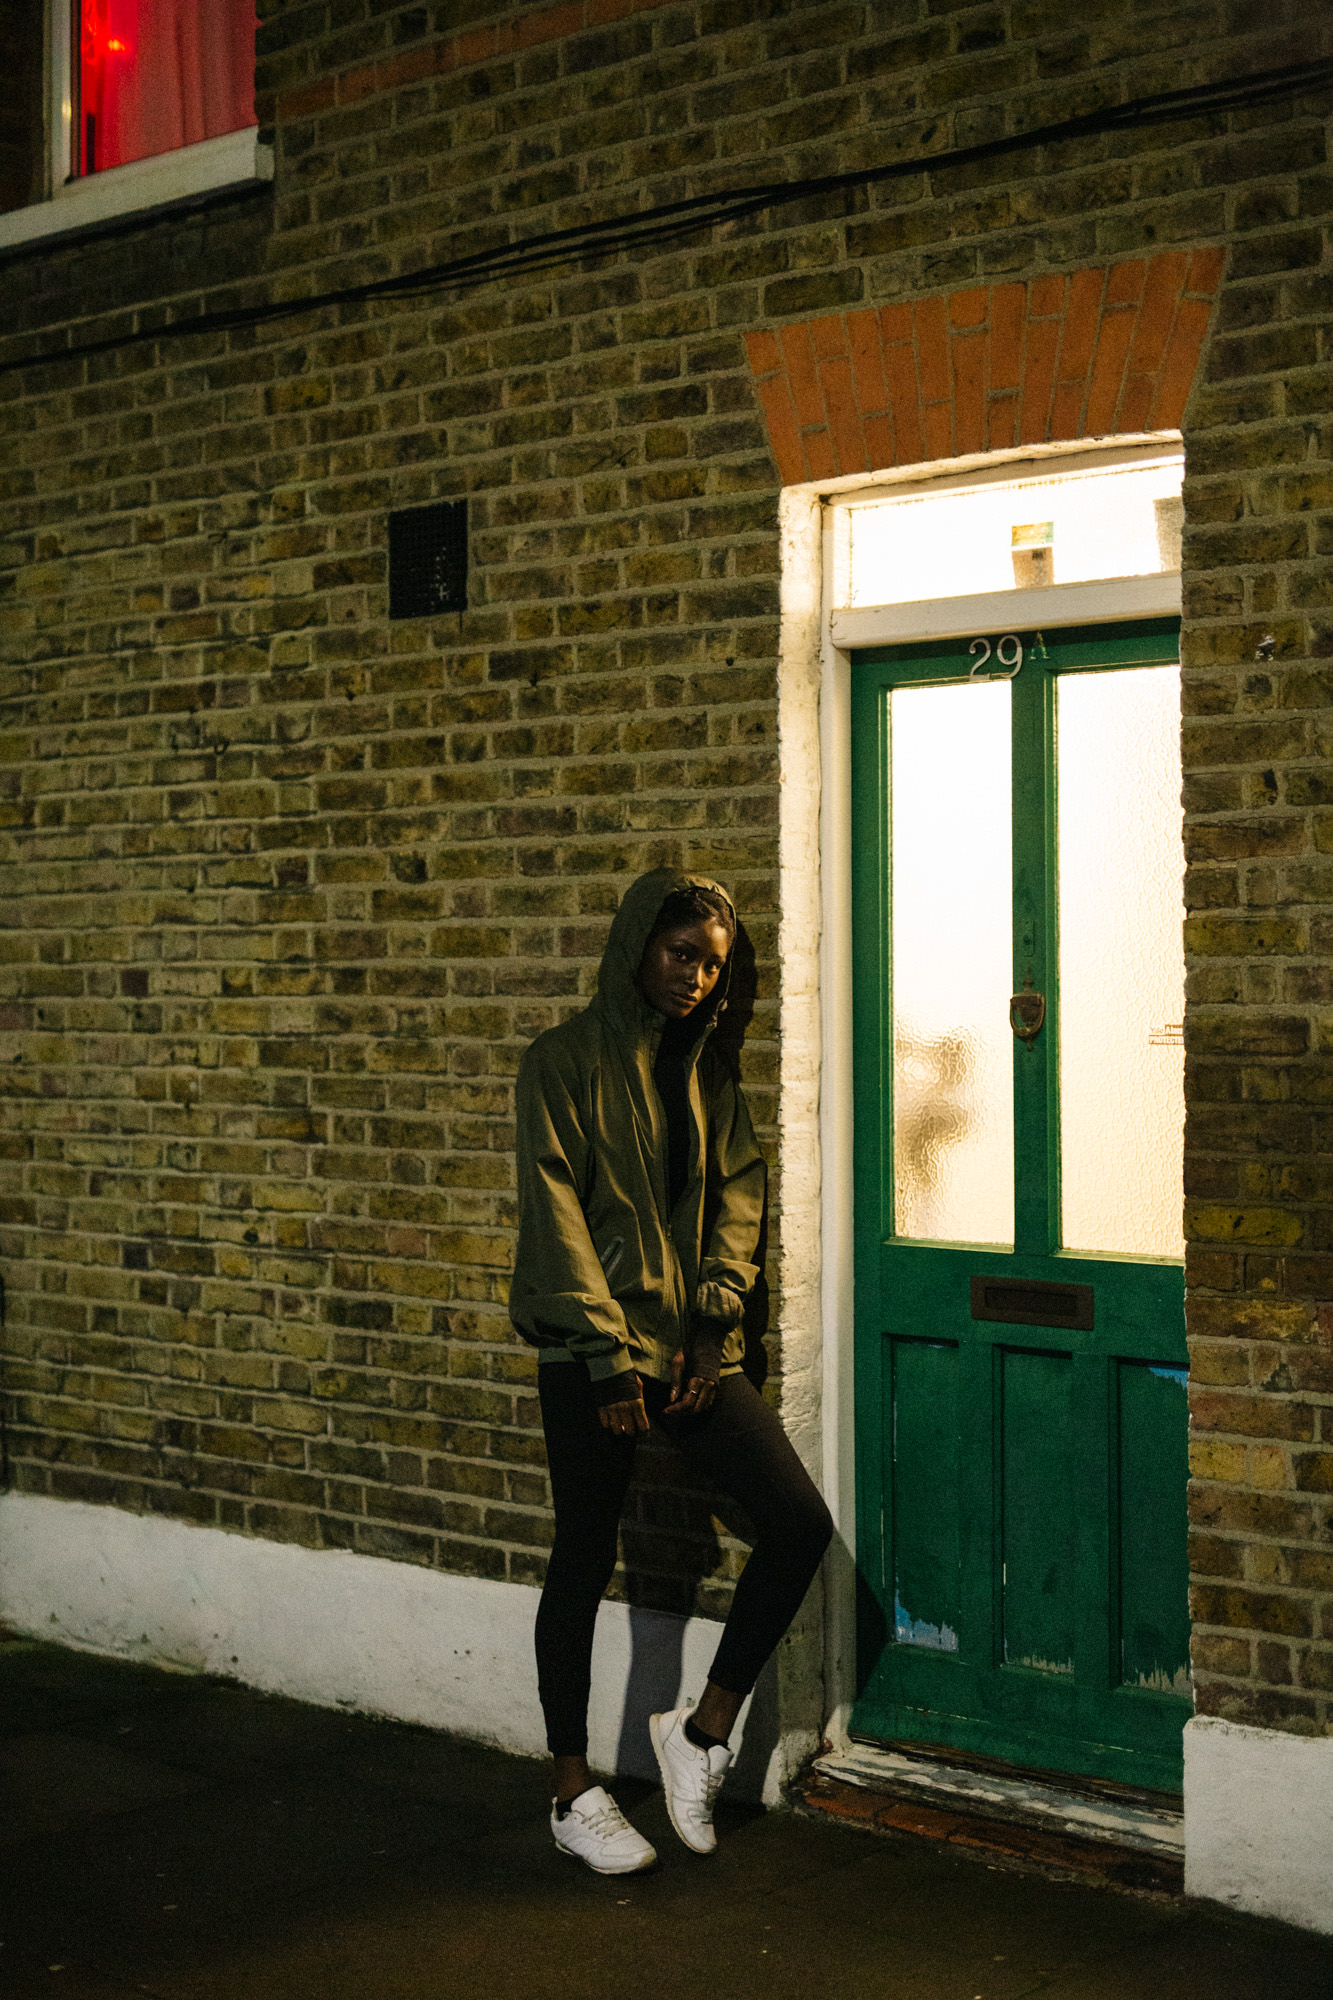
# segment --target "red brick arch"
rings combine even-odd
[[[782,480],[789,484],[1036,443],[1180,427],[1224,261],[1222,249],[1163,253],[1110,266],[956,291],[905,304],[850,311],[747,335],[747,347]]]

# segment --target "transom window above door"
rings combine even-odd
[[[1183,453],[1173,440],[1015,463],[836,495],[830,500],[832,607],[835,621],[855,621],[843,644],[965,630],[937,607],[962,600],[988,599],[989,615],[1018,623],[1064,622],[1059,601],[1047,593],[1080,594],[1063,616],[1082,618],[1174,609],[1181,561]],[[1100,615],[1094,601],[1111,582],[1137,585],[1144,603],[1117,600]],[[882,635],[858,628],[879,607],[902,609]]]

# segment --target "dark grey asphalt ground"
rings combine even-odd
[[[224,1685],[13,1640],[0,1645],[0,1992],[6,2000],[427,2000],[735,1999],[805,1995],[817,2000],[1295,2000],[1333,2000],[1333,1942],[1186,1904],[1154,1902],[999,1870],[926,1841],[877,1835],[787,1813],[722,1812],[719,1855],[700,1861],[675,1843],[658,1796],[631,1780],[617,1794],[664,1858],[653,1875],[601,1880],[555,1851],[547,1834],[544,1767],[412,1728],[303,1706]]]

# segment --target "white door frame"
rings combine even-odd
[[[848,502],[893,484],[972,485],[1012,475],[1025,463],[1060,458],[1091,466],[1182,446],[1178,431],[1016,450],[784,488],[778,505],[782,566],[779,678],[779,1011],[780,1309],[784,1423],[832,1510],[838,1534],[825,1571],[822,1674],[823,1718],[783,1732],[789,1765],[820,1736],[843,1749],[855,1690],[856,1656],[852,1150],[853,1111],[850,754],[850,648],[1004,630],[1022,609],[1022,624],[1052,627],[1179,613],[1180,573],[841,611],[834,604],[841,516]],[[808,1690],[820,1662],[798,1676]]]

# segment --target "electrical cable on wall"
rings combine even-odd
[[[655,247],[727,222],[794,204],[865,189],[897,178],[978,163],[1007,154],[1084,137],[1245,108],[1292,91],[1333,85],[1333,59],[1325,59],[1135,99],[1040,127],[940,153],[820,177],[765,184],[686,198],[644,210],[548,232],[394,276],[292,298],[221,309],[0,361],[0,374],[61,361],[87,358],[141,344],[250,327],[344,305],[427,292],[468,289],[509,276],[523,276],[588,259],[617,256]]]

